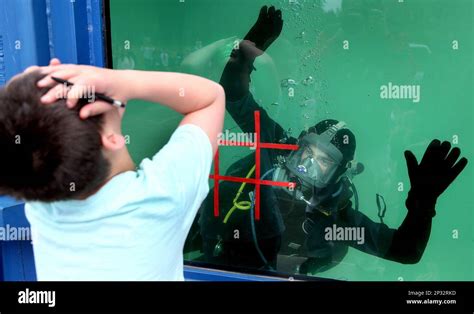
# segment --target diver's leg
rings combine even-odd
[[[278,254],[280,250],[282,241],[282,237],[281,235],[277,235],[277,236],[259,241],[259,246],[267,262],[267,265],[263,265],[263,266],[270,267],[275,270],[277,269],[277,260]]]
[[[258,241],[260,252],[257,250],[254,242],[241,241],[229,242],[225,244],[226,255],[230,256],[229,261],[230,265],[239,266],[249,268],[255,268],[276,269],[277,263],[277,257],[281,244],[281,236],[279,235],[275,237],[264,239]],[[261,252],[266,261],[262,260]]]

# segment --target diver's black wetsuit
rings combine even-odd
[[[251,224],[251,210],[237,210],[231,215],[226,224],[222,222],[233,205],[233,201],[241,184],[223,181],[219,185],[219,210],[220,216],[216,218],[213,213],[213,188],[201,207],[200,218],[201,235],[204,241],[204,252],[209,262],[252,267],[261,267],[265,265],[255,249]],[[255,222],[255,232],[261,250],[270,265],[275,267],[277,254],[280,249],[281,236],[284,230],[284,225],[277,198],[273,189],[269,186],[261,185],[260,220]],[[265,111],[256,104],[252,96],[249,92],[243,99],[233,102],[229,99],[226,104],[226,108],[244,133],[254,133],[254,111],[259,109],[261,125],[261,142],[273,142],[284,137],[284,130],[271,119]],[[255,154],[252,153],[231,165],[225,175],[240,177],[245,177],[255,164]],[[283,152],[264,148],[261,152],[261,174],[263,175],[273,168],[277,155]],[[249,192],[254,191],[254,185],[248,183],[237,201],[249,201]],[[215,254],[215,246],[220,239],[224,250],[219,254]],[[271,173],[265,179],[271,180]],[[225,70],[223,77],[229,73]]]
[[[291,236],[299,236],[292,233],[300,232],[299,240],[306,238],[306,243],[294,252],[310,258],[305,266],[309,270],[322,270],[338,263],[345,255],[349,246],[373,255],[402,263],[416,263],[422,255],[430,235],[432,217],[429,213],[434,212],[434,204],[425,204],[413,201],[407,202],[408,214],[401,226],[397,229],[390,229],[384,224],[374,222],[362,213],[353,209],[350,199],[352,195],[345,180],[329,188],[320,195],[313,195],[312,201],[316,200],[320,208],[333,213],[329,216],[316,209],[305,208],[305,204],[300,201],[287,202],[289,197],[281,198],[271,186],[261,186],[261,220],[255,222],[255,231],[259,246],[269,265],[275,267],[277,257],[285,228],[282,213],[288,217],[293,217]],[[224,218],[233,205],[233,200],[241,183],[220,182],[219,218],[213,216],[213,190],[203,204],[199,221],[205,255],[207,260],[213,263],[260,268],[264,265],[254,245],[254,237],[252,233],[250,211],[235,210],[226,224],[222,223]],[[248,88],[253,61],[249,62],[234,50],[233,56],[238,58],[229,61],[223,73],[221,81],[227,96],[226,108],[244,133],[254,132],[254,111],[259,109],[261,125],[261,142],[274,142],[296,143],[295,138],[286,138],[284,129],[269,116],[265,110],[257,104]],[[364,241],[329,241],[325,239],[325,229],[334,225],[338,227],[353,227],[364,228]],[[255,155],[253,153],[231,165],[226,175],[245,177],[255,163]],[[279,150],[263,149],[261,153],[261,174],[263,175],[273,168],[276,163],[276,157],[287,152]],[[238,201],[249,200],[249,194],[255,187],[248,183]],[[291,253],[287,246],[295,244],[286,241],[282,251]],[[307,235],[303,235],[301,225],[306,218],[305,228]],[[415,195],[411,195],[411,200],[416,199]],[[334,196],[335,190],[340,192]],[[264,179],[271,180],[271,176]]]

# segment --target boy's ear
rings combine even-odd
[[[115,133],[111,133],[107,134],[102,134],[101,137],[103,147],[107,150],[112,151],[116,151],[122,149],[125,145],[125,139],[123,135]]]

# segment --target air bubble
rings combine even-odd
[[[301,31],[300,34],[295,38],[302,39],[305,37],[305,31]]]
[[[314,105],[316,102],[317,101],[313,98],[311,98],[305,97],[305,99],[302,104],[301,107],[305,107]]]
[[[289,2],[291,9],[291,10],[296,11],[298,11],[302,9],[302,5],[300,4],[298,0],[290,0]]]
[[[296,81],[293,79],[287,78],[289,79],[285,79],[281,80],[281,87],[286,87],[293,86],[297,85]]]
[[[306,86],[310,85],[314,83],[314,78],[312,76],[308,76],[307,78],[303,80],[303,84]]]

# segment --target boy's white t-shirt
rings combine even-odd
[[[176,281],[183,280],[183,246],[198,209],[209,191],[208,179],[212,160],[212,148],[208,137],[202,129],[192,124],[186,124],[177,128],[166,145],[151,159],[144,159],[136,171],[128,171],[115,176],[95,194],[84,200],[63,201],[50,203],[36,202],[28,202],[25,206],[26,216],[31,225],[34,253],[38,280],[43,281],[85,280],[89,281],[144,280],[165,280]]]

